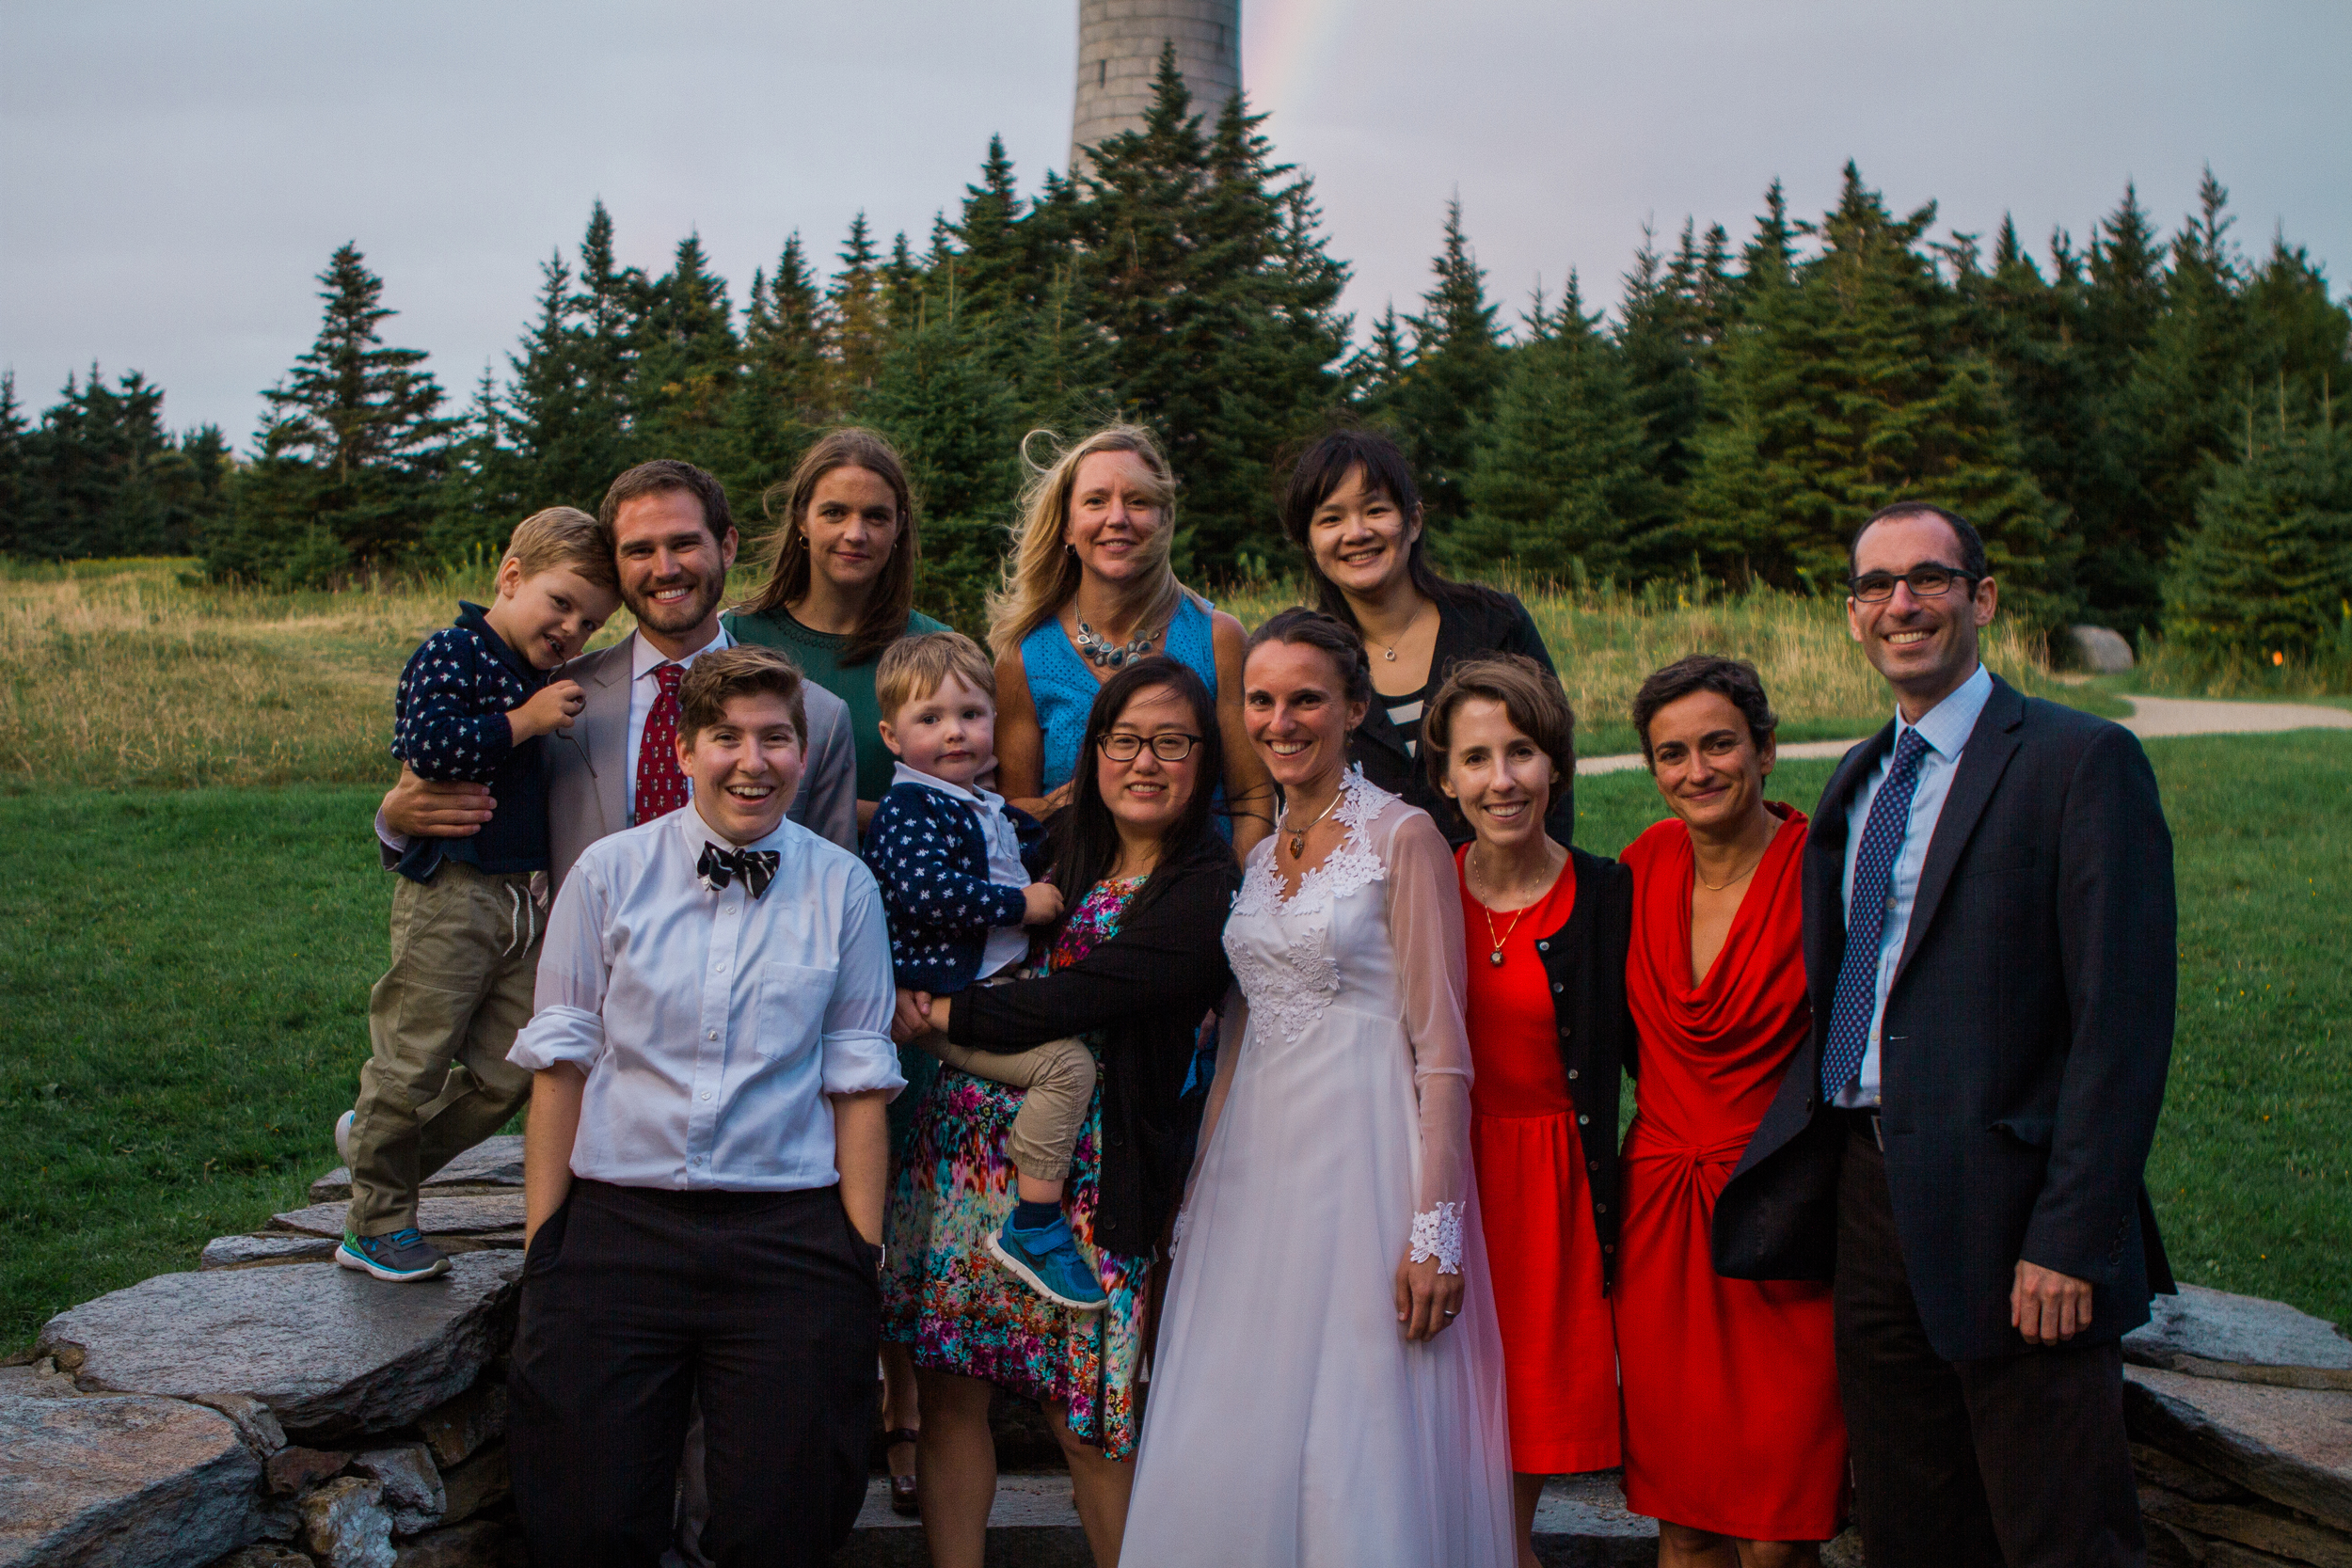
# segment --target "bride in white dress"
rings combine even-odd
[[[1369,671],[1357,634],[1330,617],[1298,610],[1276,617],[1252,639],[1245,667],[1246,725],[1288,802],[1277,832],[1254,849],[1223,938],[1247,1011],[1229,1012],[1159,1330],[1121,1561],[1124,1567],[1510,1568],[1515,1562],[1501,1343],[1486,1271],[1469,1150],[1470,1058],[1463,1024],[1464,948],[1452,853],[1430,818],[1345,766],[1346,736],[1370,699]]]

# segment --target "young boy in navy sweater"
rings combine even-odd
[[[429,636],[407,663],[397,689],[393,753],[424,778],[489,784],[498,807],[475,836],[416,839],[400,860],[390,919],[392,964],[370,993],[371,1059],[363,1066],[357,1101],[337,1125],[337,1142],[350,1169],[352,1196],[338,1263],[392,1282],[428,1279],[447,1271],[448,1259],[418,1232],[418,1188],[423,1180],[501,1127],[530,1095],[530,1076],[505,1060],[517,1030],[531,1018],[545,908],[532,882],[549,868],[543,736],[577,716],[584,698],[579,684],[548,676],[573,657],[620,603],[610,535],[593,516],[564,506],[535,513],[515,528],[488,609],[461,601],[457,624]]]
[[[899,762],[866,832],[864,852],[882,892],[897,986],[940,996],[1011,976],[1029,956],[1028,927],[1050,925],[1062,914],[1061,893],[1035,876],[1044,860],[1043,835],[1035,820],[977,783],[994,765],[995,682],[988,656],[969,637],[948,631],[903,639],[883,651],[875,674],[881,736]],[[1097,1311],[1107,1300],[1095,1272],[1081,1256],[1060,1207],[1072,1158],[1090,1107],[1097,1078],[1092,1053],[1077,1038],[1057,1039],[1017,1053],[972,1052],[933,1034],[918,1043],[945,1063],[980,1078],[1025,1090],[1008,1139],[1008,1155],[1017,1173],[1018,1204],[1003,1228],[988,1240],[991,1253],[1034,1291],[1068,1308]]]

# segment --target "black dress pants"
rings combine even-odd
[[[1834,1311],[1838,1376],[1854,1465],[1858,1520],[1868,1562],[1892,1568],[2143,1568],[2146,1553],[2122,1415],[2121,1355],[2117,1343],[2041,1348],[1982,1360],[1947,1363],[1935,1354],[1921,1324],[1900,1250],[1882,1152],[1868,1132],[1857,1130],[1848,1140],[1839,1185]]]
[[[721,1568],[822,1565],[847,1538],[865,1498],[869,1439],[878,1423],[875,1369],[879,1321],[877,1252],[852,1230],[835,1187],[786,1193],[679,1193],[581,1181],[534,1237],[525,1266],[512,1373],[509,1449],[517,1508],[532,1562],[543,1568],[652,1568],[672,1539],[675,1483],[691,1401],[698,1390],[705,1422],[710,1511],[701,1548]]]

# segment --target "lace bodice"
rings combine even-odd
[[[1333,816],[1345,831],[1339,845],[1285,896],[1274,859],[1282,835],[1270,836],[1253,850],[1222,940],[1251,1021],[1245,1039],[1226,1039],[1212,1112],[1232,1074],[1228,1056],[1240,1050],[1279,1050],[1297,1044],[1339,1008],[1395,1030],[1409,1060],[1419,1104],[1422,1139],[1419,1212],[1457,1217],[1470,1182],[1468,1143],[1470,1060],[1463,1021],[1465,959],[1452,854],[1430,818],[1350,768]],[[1415,1241],[1454,1240],[1435,1251],[1449,1273],[1459,1260],[1458,1230],[1434,1222]]]

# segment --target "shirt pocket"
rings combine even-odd
[[[760,965],[756,1012],[754,1020],[755,1050],[763,1060],[788,1061],[818,1049],[824,1015],[833,994],[837,969],[770,961]]]

